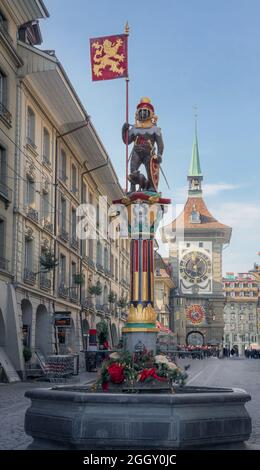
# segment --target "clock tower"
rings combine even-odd
[[[231,228],[217,221],[209,211],[203,199],[202,184],[203,178],[200,163],[197,133],[196,126],[192,150],[192,156],[188,176],[188,197],[182,213],[169,225],[164,228],[163,240],[169,242],[170,261],[172,265],[177,289],[173,292],[172,301],[174,312],[173,328],[177,334],[179,344],[210,345],[221,345],[224,329],[223,313],[224,305],[224,297],[222,289],[222,254],[223,246],[229,243],[231,236]]]

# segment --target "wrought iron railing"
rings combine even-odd
[[[60,285],[58,289],[58,293],[60,297],[67,298],[68,296],[69,290],[63,283],[61,284]]]
[[[78,240],[74,234],[71,239],[71,240],[70,244],[73,249],[78,250],[79,246],[79,244]]]
[[[12,191],[4,182],[0,180],[0,196],[2,196],[6,201],[11,202],[12,198]]]
[[[41,289],[48,290],[51,288],[51,280],[45,275],[47,274],[41,274],[40,279],[40,285]]]
[[[0,119],[5,122],[5,124],[9,127],[13,126],[12,125],[12,114],[10,112],[3,103],[0,102]]]
[[[33,208],[29,206],[27,209],[27,214],[28,218],[29,218],[34,221],[37,222],[38,222],[38,212]]]
[[[36,281],[36,274],[34,272],[27,268],[25,268],[24,271],[24,282],[31,285],[34,285]]]
[[[69,238],[69,234],[68,233],[65,229],[61,228],[60,235],[60,237],[62,240],[67,242]]]

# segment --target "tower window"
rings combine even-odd
[[[194,210],[191,213],[190,218],[190,222],[193,223],[201,223],[200,214],[198,211]]]

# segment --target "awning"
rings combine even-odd
[[[95,171],[95,177],[100,181],[102,193],[102,185],[106,189],[106,193],[112,199],[116,199],[123,196],[123,191],[120,185],[115,171],[107,153],[91,121],[77,94],[58,59],[53,54],[45,52],[19,41],[18,44],[18,51],[24,63],[19,72],[20,76],[25,77],[29,85],[33,88],[48,110],[60,134],[64,134],[68,131],[79,127],[87,121],[89,121],[88,125],[83,127],[75,132],[68,135],[64,140],[69,139],[70,145],[87,169],[90,170],[108,162],[107,166]]]

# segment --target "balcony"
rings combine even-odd
[[[42,158],[42,163],[49,168],[51,167],[51,162],[48,156],[43,155]]]
[[[24,271],[24,281],[25,283],[30,285],[34,285],[36,281],[36,274],[27,268],[25,268]]]
[[[31,139],[28,135],[27,137],[27,142],[26,147],[36,156],[38,156],[37,149],[37,147],[33,139]]]
[[[6,259],[2,257],[0,257],[0,270],[3,271],[8,271],[8,266],[9,260]]]
[[[96,263],[96,267],[97,271],[98,271],[102,273],[104,273],[104,269],[102,265],[100,263]]]
[[[28,208],[27,206],[27,217],[34,221],[34,222],[38,222],[38,212],[36,210],[29,206]]]
[[[60,237],[63,241],[68,242],[69,238],[69,236],[68,232],[64,229],[62,228],[60,233]]]
[[[53,233],[53,224],[48,221],[49,220],[45,220],[44,219],[43,224],[44,229],[45,229],[51,233]]]
[[[70,287],[69,292],[69,296],[71,301],[75,303],[78,301],[78,287]]]
[[[83,261],[85,261],[88,265],[89,266],[93,268],[94,270],[95,268],[95,264],[92,258],[86,255],[86,256],[83,257]]]
[[[51,286],[51,280],[47,278],[47,276],[43,274],[41,274],[40,279],[40,288],[44,290],[50,290]]]
[[[104,272],[106,276],[110,277],[111,275],[110,269],[106,268],[104,268]]]
[[[11,202],[12,200],[12,191],[4,182],[0,181],[0,198],[4,200],[6,207],[6,209]]]
[[[6,108],[4,104],[0,102],[0,120],[9,128],[13,127],[12,126],[12,115],[8,109]]]
[[[67,287],[65,287],[64,283],[61,283],[58,289],[58,295],[63,298],[68,298],[68,294],[69,290]]]
[[[78,250],[79,246],[79,243],[77,238],[76,235],[73,235],[71,239],[70,245],[71,247],[72,248],[76,250]]]
[[[94,311],[95,309],[94,303],[89,298],[85,298],[82,303],[82,308],[85,310],[90,310]]]

